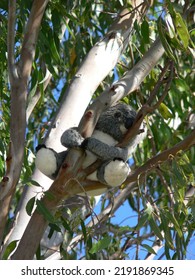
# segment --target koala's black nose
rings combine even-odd
[[[132,118],[128,118],[125,123],[125,128],[128,129],[131,127],[135,119],[134,117],[130,117]]]

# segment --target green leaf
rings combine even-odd
[[[173,118],[173,116],[171,112],[167,106],[162,102],[159,107],[158,109],[163,118],[167,120],[167,119],[172,118]]]
[[[54,38],[53,33],[49,32],[51,33],[48,33],[48,41],[50,46],[50,50],[52,54],[52,56],[57,64],[60,64],[60,56],[57,49]]]
[[[31,89],[29,94],[30,98],[28,99],[30,99],[35,95],[37,88],[38,82],[35,83],[35,84]]]
[[[127,232],[133,231],[136,229],[134,227],[126,226],[123,226],[119,227],[117,231],[119,235],[120,233],[120,235]]]
[[[47,80],[49,77],[51,73],[50,73],[48,69],[46,69],[46,73],[42,80],[39,82],[39,85],[44,83],[46,80],[47,82]]]
[[[175,79],[175,83],[177,88],[180,92],[191,92],[191,90],[189,86],[185,80],[180,78],[176,78],[178,79]]]
[[[90,249],[89,253],[93,254],[98,252],[102,250],[107,248],[110,245],[112,238],[111,236],[107,236],[102,239],[98,241],[99,242],[93,244],[91,249]]]
[[[163,241],[163,237],[161,233],[161,231],[159,227],[156,223],[156,222],[152,216],[149,218],[149,223],[151,228],[156,236],[162,241]]]
[[[64,219],[61,215],[62,224],[65,229],[70,233],[73,234],[72,230],[69,224],[66,219]]]
[[[175,181],[176,179],[175,184],[181,187],[182,189],[184,185],[185,186],[187,183],[186,179],[185,179],[183,171],[176,160],[173,160],[172,163],[174,177]]]
[[[147,44],[149,44],[150,40],[149,39],[149,25],[147,21],[145,19],[141,25],[141,33],[144,39],[144,42]]]
[[[174,11],[173,5],[170,0],[166,0],[166,5],[168,9],[168,10],[172,16],[175,14],[175,9]]]
[[[11,253],[13,252],[17,245],[18,240],[15,240],[10,243],[9,244],[6,249],[4,253],[2,258],[3,260],[7,260]]]
[[[52,194],[49,190],[45,192],[45,195],[50,201],[54,199],[55,198],[54,194]]]
[[[136,204],[135,203],[133,194],[130,194],[128,198],[128,202],[130,206],[132,209],[132,210],[137,211]]]
[[[160,215],[162,225],[161,223],[162,230],[164,231],[165,242],[166,240],[165,247],[165,251],[167,255],[168,251],[166,251],[166,248],[169,247],[170,249],[174,249],[173,241],[172,240],[172,236],[170,230],[169,224],[169,220],[166,216],[166,212],[161,210]]]
[[[169,221],[173,223],[174,227],[178,234],[180,238],[184,235],[183,234],[182,231],[178,222],[173,214],[167,211],[166,214],[169,220]]]
[[[149,253],[157,255],[156,254],[156,253],[152,247],[146,244],[141,244],[141,246],[145,248]]]
[[[26,184],[34,186],[41,187],[39,183],[36,181],[31,179],[27,181]],[[24,181],[23,183],[25,183]]]
[[[176,13],[176,16],[174,17],[174,21],[176,28],[176,30],[182,42],[184,47],[187,48],[189,44],[190,38],[186,24],[182,17],[179,13]]]
[[[33,208],[34,208],[35,202],[35,197],[32,197],[28,202],[26,206],[26,211],[29,216],[31,216]]]
[[[194,222],[195,222],[195,205],[194,203],[191,207],[192,214]]]
[[[144,226],[148,221],[149,215],[146,213],[144,213],[140,218],[136,227],[136,230],[138,230]]]
[[[53,216],[45,206],[42,201],[38,200],[36,201],[37,207],[37,211],[44,216],[45,219],[51,223],[54,223],[55,222],[55,218]]]
[[[152,207],[151,203],[147,202],[146,205],[146,209],[143,211],[148,214],[148,217],[152,217],[151,216],[154,211],[153,206]]]
[[[88,241],[87,240],[87,236],[86,227],[83,220],[81,218],[80,222],[81,220],[81,226],[84,239],[84,242]]]
[[[61,228],[57,225],[55,224],[49,223],[50,230],[47,236],[50,240],[51,239],[53,234],[55,233],[53,232],[61,232]]]
[[[170,14],[166,14],[168,15],[165,15],[165,18],[166,24],[170,38],[172,38],[176,37],[175,29],[172,18]]]
[[[174,8],[173,9],[173,4],[168,0],[166,2],[166,3],[171,16],[175,27],[175,32],[178,33],[174,36],[177,41],[180,37],[180,39],[182,43],[182,45],[186,50],[189,45],[190,40],[190,36],[188,31],[186,23],[182,17],[180,13],[176,12]],[[179,41],[180,47],[181,45],[181,44]],[[179,38],[177,38],[178,36],[179,36]]]
[[[164,26],[164,22],[162,18],[160,17],[157,22],[157,25],[160,38],[163,46],[165,50],[165,51],[170,58],[174,61],[176,62],[174,54],[172,49],[169,43],[168,42],[167,37],[167,33]]]

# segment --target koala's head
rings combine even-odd
[[[99,119],[95,128],[96,129],[108,134],[113,137],[113,138],[119,142],[122,140],[125,134],[130,127],[131,127],[136,116],[136,112],[131,106],[124,103],[120,103],[110,108],[106,111],[102,113]]]

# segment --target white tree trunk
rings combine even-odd
[[[53,148],[58,152],[64,150],[64,149],[59,140],[63,132],[70,127],[77,126],[87,107],[94,93],[98,86],[114,67],[123,51],[128,43],[130,34],[132,32],[135,20],[139,21],[142,18],[148,7],[148,2],[137,0],[132,2],[132,8],[139,7],[130,12],[126,9],[121,13],[109,30],[106,36],[95,45],[88,54],[77,72],[66,93],[65,94],[55,118],[52,123],[45,140],[46,145]],[[25,210],[26,204],[29,200],[31,198],[40,192],[40,187],[30,187],[26,186],[18,212],[14,227],[8,239],[7,244],[14,240],[19,240],[21,237],[30,219]],[[46,190],[50,187],[52,181],[35,169],[32,179],[36,181]]]

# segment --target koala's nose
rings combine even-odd
[[[125,127],[127,129],[129,129],[132,125],[134,121],[134,118],[130,118],[126,120]]]

